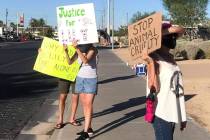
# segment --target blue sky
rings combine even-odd
[[[54,26],[56,26],[57,22],[56,15],[56,6],[67,5],[85,3],[94,3],[95,7],[96,18],[97,22],[97,27],[102,26],[102,15],[104,15],[104,9],[105,11],[105,15],[107,15],[107,0],[2,0],[0,6],[0,20],[3,20],[5,23],[5,13],[7,7],[9,13],[8,18],[8,22],[16,22],[16,18],[17,12],[22,13],[24,13],[25,17],[25,20],[26,26],[32,17],[35,18],[44,18],[47,22],[47,24]],[[127,22],[127,12],[128,14],[128,19],[130,19],[134,13],[138,12],[136,11],[144,12],[161,11],[165,14],[167,14],[162,5],[162,1],[160,0],[114,0],[115,14],[115,27],[119,27],[117,26],[124,24],[124,26]],[[208,17],[210,17],[210,4],[208,4]],[[105,17],[105,22],[107,21],[107,17]],[[107,24],[103,22],[104,26]]]

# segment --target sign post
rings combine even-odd
[[[161,47],[161,36],[162,18],[162,14],[160,13],[156,13],[135,23],[128,26],[128,31],[129,49],[129,55],[132,62],[131,63],[137,63],[142,60],[141,59],[143,52],[147,52],[150,53],[156,50]]]

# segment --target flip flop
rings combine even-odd
[[[64,124],[63,123],[60,123],[56,124],[54,128],[56,129],[60,129],[64,127]]]
[[[81,122],[77,121],[72,121],[74,122],[68,122],[68,124],[75,126],[81,126],[82,125]]]

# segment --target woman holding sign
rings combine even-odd
[[[61,79],[59,77],[58,82],[59,100],[59,109],[58,118],[57,122],[55,126],[55,129],[59,129],[63,128],[65,124],[70,124],[74,126],[80,126],[81,124],[80,122],[76,121],[76,114],[78,103],[79,97],[76,93],[75,95],[75,82],[67,81],[69,80]],[[64,113],[66,100],[69,92],[70,87],[71,89],[72,94],[71,97],[71,114],[68,123],[64,123],[63,120]],[[64,45],[64,49],[66,56],[67,59],[70,66],[77,58],[77,55],[74,55],[71,59],[70,56],[68,54],[68,50],[67,45]],[[40,47],[38,51],[40,53],[42,50]]]
[[[83,131],[78,133],[78,135],[81,135],[76,139],[79,140],[84,140],[89,139],[89,135],[93,134],[93,131],[91,127],[92,118],[93,108],[93,104],[94,98],[97,93],[97,70],[96,57],[98,52],[96,48],[92,45],[94,44],[89,44],[77,45],[77,43],[75,42],[73,42],[73,46],[74,46],[78,55],[78,59],[81,63],[81,67],[77,76],[76,80],[75,93],[78,93],[82,103],[85,120],[84,129]],[[81,51],[85,49],[87,50],[87,54],[83,51]]]
[[[184,130],[186,126],[186,115],[185,108],[184,93],[182,81],[182,75],[180,69],[174,59],[172,54],[169,53],[170,49],[174,49],[176,45],[176,40],[184,31],[182,27],[173,26],[169,23],[162,23],[162,43],[161,48],[148,55],[144,53],[143,58],[148,63],[147,90],[147,105],[146,110],[145,120],[152,123],[155,131],[156,140],[173,140],[173,135],[175,127],[175,123],[180,123],[180,130]],[[154,102],[148,102],[152,100]]]

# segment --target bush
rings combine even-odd
[[[176,59],[176,57],[182,57],[184,59],[188,59],[192,60],[199,59],[203,59],[205,58],[210,59],[210,41],[206,41],[200,40],[196,39],[198,40],[189,41],[183,40],[178,40],[177,42],[177,46],[173,52],[173,53]]]
[[[195,57],[195,59],[205,59],[206,57],[206,56],[205,52],[201,49],[199,47],[199,49]]]
[[[205,58],[210,59],[210,51],[207,51],[205,54]]]
[[[188,43],[185,47],[185,50],[187,54],[187,59],[191,60],[195,60],[198,52],[199,51],[199,47],[197,43],[190,43],[192,42]]]
[[[182,50],[180,53],[180,57],[181,56],[184,58],[182,59],[186,59],[184,60],[188,59],[187,52],[186,50]]]

